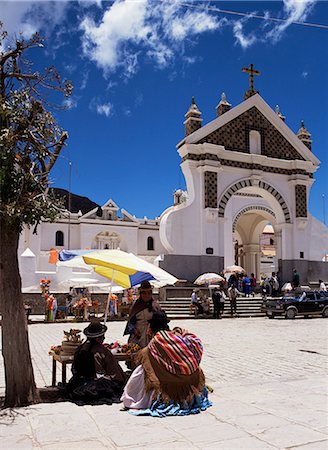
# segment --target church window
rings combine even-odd
[[[147,250],[150,251],[154,250],[154,241],[153,237],[149,236],[147,239]]]
[[[304,253],[302,250],[300,253],[300,258],[303,259],[304,259]]]
[[[261,136],[260,132],[255,130],[251,130],[249,133],[249,143],[250,153],[255,154],[261,154]]]
[[[64,246],[64,233],[61,231],[57,231],[55,237],[55,245],[58,246]]]
[[[274,245],[274,239],[270,238],[270,245]]]

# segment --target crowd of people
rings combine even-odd
[[[256,280],[253,272],[249,278],[246,274],[240,274],[232,273],[226,283],[224,278],[217,286],[212,287],[211,295],[213,306],[213,313],[212,315],[214,319],[221,319],[222,317],[226,300],[230,300],[230,312],[231,316],[237,316],[237,296],[243,296],[248,297],[251,295],[255,296]],[[210,315],[210,303],[205,293],[200,289],[194,289],[191,296],[191,306],[195,311],[196,317],[200,314],[208,316]]]
[[[124,372],[108,346],[104,342],[107,326],[101,323],[99,319],[94,318],[84,331],[86,339],[78,348],[75,354],[72,369],[73,376],[65,388],[66,397],[78,404],[93,404],[122,402],[124,409],[135,415],[147,415],[157,417],[194,414],[206,410],[211,404],[208,398],[208,388],[205,383],[205,376],[200,366],[203,352],[203,346],[200,338],[194,334],[178,327],[170,329],[169,320],[152,293],[152,286],[147,280],[141,283],[138,297],[132,306],[124,332],[130,344],[137,344],[140,349],[128,362],[129,372]],[[242,295],[248,296],[254,294],[256,283],[255,274],[239,276],[232,273],[226,284],[222,283],[213,289],[212,295],[213,305],[213,317],[219,320],[222,316],[225,302],[229,297],[231,317],[237,314],[236,297]],[[271,278],[262,281],[267,285],[271,295],[279,293],[279,279],[273,272]],[[204,313],[204,305],[198,290],[193,290],[192,301],[199,313]],[[294,270],[292,283],[295,290],[300,286],[300,275]],[[320,279],[320,290],[328,290]]]
[[[95,319],[84,331],[87,340],[76,350],[72,367],[73,376],[66,388],[67,398],[79,404],[123,402],[123,406],[133,414],[160,417],[175,415],[195,414],[207,409],[212,404],[208,399],[208,390],[205,384],[205,376],[200,366],[203,350],[202,342],[196,335],[180,328],[170,329],[168,318],[152,295],[152,287],[148,281],[143,281],[140,287],[140,295],[132,307],[124,334],[129,335],[128,342],[138,344],[141,349],[130,362],[131,373],[128,378],[104,342],[107,327]]]
[[[270,297],[277,297],[281,295],[284,289],[281,285],[278,273],[273,272],[268,276],[262,276],[259,285],[253,272],[250,277],[245,273],[240,274],[236,273],[232,273],[227,280],[223,279],[218,285],[210,288],[213,307],[213,312],[212,317],[215,319],[222,319],[225,303],[229,299],[230,305],[230,313],[231,317],[238,316],[237,311],[237,297],[254,297],[257,292],[261,293],[263,301]],[[199,288],[195,288],[192,293],[191,298],[191,312],[195,311],[195,316],[201,315],[210,317],[210,304],[204,290]],[[289,285],[291,290],[296,290],[301,288],[300,280],[300,276],[297,270],[293,269],[292,279]],[[327,291],[327,288],[323,280],[319,279],[319,291]]]

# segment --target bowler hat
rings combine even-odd
[[[83,330],[84,334],[89,338],[95,338],[103,336],[107,330],[107,327],[98,320],[94,320]]]
[[[151,290],[152,288],[152,287],[149,281],[147,280],[143,281],[142,281],[140,285],[139,290],[141,292],[147,290]]]

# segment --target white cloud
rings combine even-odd
[[[56,25],[62,24],[62,23],[66,16],[67,11],[69,7],[69,2],[61,1],[1,1],[1,20],[4,25],[4,29],[7,31],[10,38],[21,33],[27,40],[33,33],[42,31],[42,34],[50,35]]]
[[[82,42],[84,54],[98,65],[107,74],[121,68],[128,77],[138,70],[139,54],[145,55],[152,60],[161,68],[165,67],[178,55],[183,55],[183,41],[188,37],[195,36],[218,29],[226,21],[208,13],[206,10],[202,11],[189,10],[181,7],[180,3],[173,0],[162,2],[151,0],[130,1],[126,0],[117,0],[107,8],[98,22],[89,16],[84,17],[80,25],[83,35]]]
[[[308,72],[307,71],[303,71],[301,75],[303,78],[307,78],[308,74]]]
[[[116,2],[106,10],[99,25],[90,17],[85,17],[79,26],[84,33],[83,42],[83,51],[90,59],[96,62],[98,66],[105,70],[112,69],[116,69],[118,65],[127,66],[124,61],[119,58],[125,52],[121,45],[128,41],[138,42],[147,36],[148,29],[145,25],[146,1],[142,0],[137,2]]]
[[[263,11],[264,19],[258,29],[254,28],[250,34],[246,34],[244,30],[244,25],[251,20],[250,24],[253,24],[252,14],[261,14],[257,11],[241,19],[228,21],[232,26],[234,35],[238,44],[243,48],[246,49],[257,42],[270,42],[275,43],[282,38],[286,29],[291,26],[293,22],[300,22],[305,21],[317,0],[283,0],[283,10],[280,18],[285,20],[282,22],[276,22],[269,20],[272,15],[269,10]]]
[[[236,39],[236,42],[240,44],[242,48],[246,49],[247,48],[255,43],[257,39],[256,39],[255,35],[251,34],[247,36],[243,31],[243,25],[245,21],[245,19],[240,19],[242,20],[235,21],[233,25],[233,33]]]
[[[266,38],[276,42],[281,39],[285,30],[290,26],[293,22],[298,21],[300,22],[305,21],[309,14],[312,10],[316,0],[283,0],[284,5],[283,12],[283,18],[287,20],[275,26],[266,34]]]
[[[105,104],[100,104],[96,105],[96,109],[97,113],[101,115],[106,115],[104,116],[108,117],[112,115],[113,107],[111,103],[103,103]]]
[[[90,72],[86,71],[82,74],[82,80],[80,85],[80,89],[83,90],[86,88],[88,81],[89,77],[89,73]]]
[[[210,15],[205,11],[201,12],[197,11],[195,12],[191,10],[179,15],[177,10],[172,16],[168,18],[167,23],[167,27],[166,32],[167,36],[171,37],[176,40],[180,41],[184,39],[189,35],[200,34],[207,31],[215,31],[218,27],[218,23],[214,15]]]
[[[68,109],[73,109],[77,107],[77,99],[76,99],[72,97],[65,99],[62,103],[63,106]]]
[[[94,97],[90,102],[89,107],[90,110],[100,115],[104,115],[107,117],[113,116],[114,112],[114,108],[112,103],[108,101],[104,101],[102,100],[98,97]]]

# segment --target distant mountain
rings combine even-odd
[[[79,209],[84,214],[91,210],[100,206],[96,203],[92,201],[88,198],[71,193],[71,204],[70,213],[78,213]],[[56,197],[62,198],[64,203],[64,207],[68,210],[68,201],[69,193],[67,190],[59,188],[50,188],[54,193]]]

